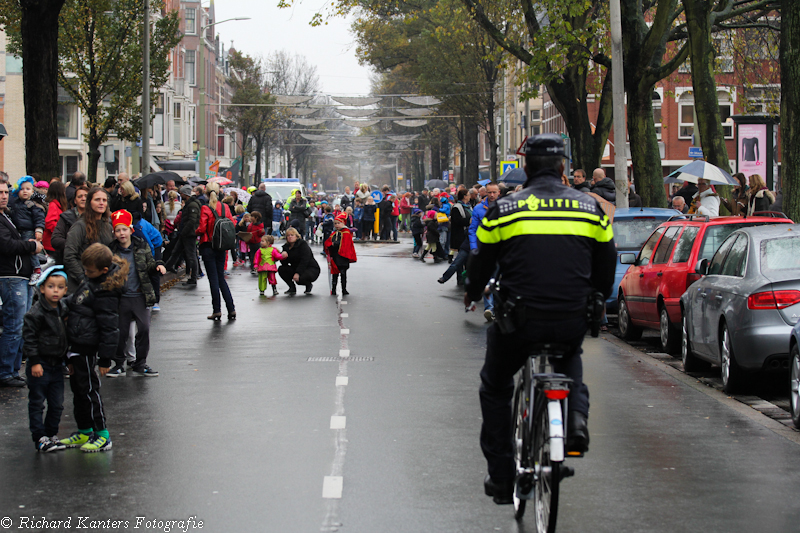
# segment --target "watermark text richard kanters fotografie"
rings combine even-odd
[[[27,529],[44,531],[51,530],[81,530],[126,531],[130,530],[153,531],[159,531],[165,533],[187,533],[194,530],[204,529],[204,522],[195,516],[178,519],[163,519],[140,516],[131,519],[97,518],[86,516],[78,516],[61,519],[52,519],[45,516],[24,516],[14,519],[7,517],[0,518],[0,528],[7,529],[23,530]]]

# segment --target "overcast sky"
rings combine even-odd
[[[296,0],[294,8],[277,9],[278,0],[215,0],[216,20],[222,20],[235,17],[248,16],[252,20],[227,22],[217,26],[216,30],[226,48],[230,46],[232,39],[235,49],[252,56],[261,55],[266,56],[274,51],[283,49],[306,57],[309,63],[316,66],[324,93],[334,95],[367,95],[370,88],[369,78],[370,70],[359,65],[355,55],[355,42],[349,31],[350,19],[330,18],[327,25],[312,27],[308,24],[316,10],[327,3],[321,0]]]

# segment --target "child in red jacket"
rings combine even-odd
[[[327,239],[324,244],[328,257],[331,273],[333,275],[331,289],[331,295],[336,295],[336,290],[339,276],[341,273],[342,285],[342,295],[345,296],[349,294],[346,288],[347,282],[347,272],[350,264],[357,261],[352,235],[350,231],[346,226],[347,214],[341,213],[334,219],[334,231]]]
[[[257,211],[255,211],[251,213],[250,212],[251,222],[247,227],[247,231],[251,234],[250,240],[248,241],[249,249],[249,255],[251,266],[251,274],[257,274],[255,260],[255,255],[259,248],[261,243],[261,239],[265,234],[264,226],[261,214]]]

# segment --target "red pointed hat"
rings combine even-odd
[[[119,225],[124,225],[128,227],[133,227],[133,218],[130,212],[126,210],[122,209],[114,212],[111,216],[112,225],[115,229]]]
[[[346,213],[342,212],[337,215],[336,214],[335,220],[345,221],[347,220],[347,216]]]

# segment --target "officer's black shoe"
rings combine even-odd
[[[571,452],[584,453],[588,451],[590,439],[588,430],[587,417],[581,413],[576,411],[570,411],[568,415],[567,452]]]
[[[504,505],[513,503],[513,480],[497,483],[493,481],[489,475],[485,476],[484,484],[485,494],[488,496],[492,496],[495,503],[499,505]]]

